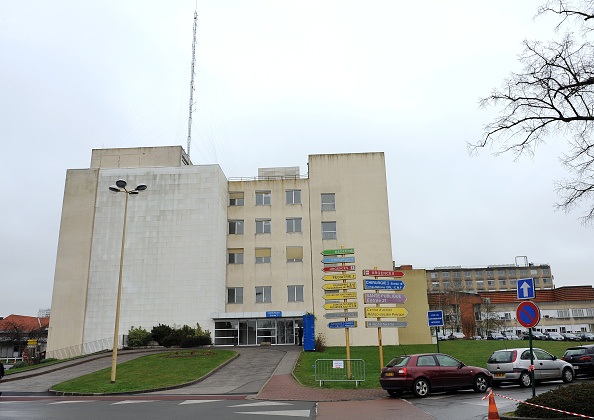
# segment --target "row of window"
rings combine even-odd
[[[517,287],[517,279],[509,279],[509,281],[505,279],[498,280],[500,286],[506,286]],[[537,284],[541,283],[544,284],[551,284],[551,278],[533,278],[534,283]],[[463,283],[468,288],[473,288],[474,281],[468,280]],[[459,288],[463,287],[462,281],[454,281],[453,286]],[[477,288],[480,288],[484,287],[484,281],[480,280],[477,280],[476,283]],[[440,288],[440,282],[438,281],[432,281],[432,288]],[[449,281],[443,281],[442,283],[444,288],[449,288],[451,284]],[[495,280],[487,280],[487,285],[495,287]]]
[[[533,276],[538,275],[538,269],[523,269],[517,270],[513,269],[509,269],[506,276],[506,270],[497,270],[497,277],[512,277],[517,275],[515,271],[518,271],[520,276],[525,276],[529,274]],[[475,278],[483,278],[483,270],[474,270],[476,271],[453,272],[451,277],[456,278],[461,278],[463,273],[465,278],[472,278],[473,272]],[[430,275],[431,279],[446,278],[450,278],[450,272],[431,272]],[[495,270],[486,270],[486,277],[494,277]],[[542,274],[546,275],[550,274],[549,268],[541,268]]]
[[[304,286],[300,285],[287,286],[287,302],[304,302]],[[272,301],[271,286],[257,286],[255,289],[255,303],[271,303]],[[243,287],[232,287],[227,289],[227,304],[242,304],[244,299]]]
[[[321,211],[332,211],[336,209],[335,202],[335,193],[321,193]],[[290,205],[295,205],[302,204],[301,197],[301,190],[285,190],[285,204]],[[271,191],[256,191],[255,196],[255,205],[271,205],[272,202]],[[229,206],[244,206],[245,201],[244,192],[240,191],[241,192],[229,192]]]
[[[327,221],[325,222],[321,222],[322,234],[322,239],[337,239],[336,221]],[[286,218],[286,233],[302,233],[302,218]],[[271,219],[255,219],[255,234],[264,234],[271,233]],[[244,234],[244,220],[228,220],[228,231],[230,235],[239,235]]]
[[[286,262],[302,262],[303,258],[303,246],[286,246]],[[228,264],[244,264],[244,248],[228,248]],[[271,248],[255,248],[255,263],[271,263]]]

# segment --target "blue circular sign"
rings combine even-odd
[[[540,313],[538,307],[532,301],[526,301],[519,304],[516,313],[516,317],[519,323],[523,326],[527,328],[531,328],[538,324],[540,317]]]

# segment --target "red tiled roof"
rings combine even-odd
[[[40,318],[28,316],[16,315],[12,314],[7,317],[1,320],[0,321],[0,331],[5,331],[13,329],[13,325],[18,325],[21,330],[25,332],[48,328],[49,324],[49,317],[45,318]]]

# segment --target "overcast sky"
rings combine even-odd
[[[488,149],[475,158],[468,155],[466,143],[480,140],[484,125],[497,113],[477,107],[479,98],[487,95],[512,71],[522,70],[517,61],[523,39],[546,39],[553,36],[554,19],[532,20],[540,1],[498,0],[412,1],[280,0],[199,0],[198,13],[195,107],[190,155],[194,164],[220,164],[227,177],[254,177],[260,167],[299,166],[306,175],[308,154],[368,152],[385,152],[393,252],[396,264],[412,264],[416,269],[450,265],[474,266],[515,263],[515,256],[527,256],[530,262],[550,264],[556,286],[592,284],[591,266],[594,254],[591,228],[582,227],[578,219],[583,209],[567,214],[555,210],[554,181],[567,176],[558,159],[566,144],[564,138],[551,138],[532,158],[494,157]],[[0,1],[0,172],[4,181],[0,231],[0,317],[11,313],[36,316],[39,308],[50,308],[66,169],[89,168],[92,148],[186,145],[194,1]]]

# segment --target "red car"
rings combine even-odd
[[[417,397],[425,397],[433,390],[472,389],[479,393],[484,393],[492,384],[493,379],[492,375],[488,370],[478,367],[468,366],[456,359],[448,355],[439,353],[429,353],[394,357],[381,371],[380,383],[383,389],[387,390],[390,396],[397,397],[408,391],[412,392]]]

